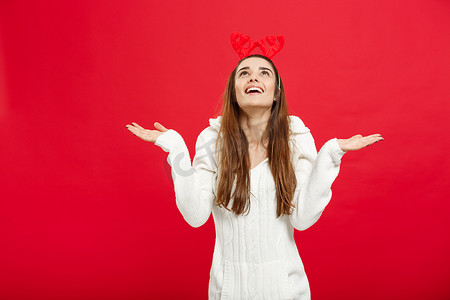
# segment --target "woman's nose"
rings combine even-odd
[[[256,81],[254,82],[259,82],[257,78],[255,77],[250,77],[250,80],[249,81],[251,82]]]

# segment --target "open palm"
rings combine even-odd
[[[384,139],[381,135],[382,134],[375,134],[367,136],[363,136],[358,134],[348,139],[338,139],[339,148],[340,147],[342,151],[350,151],[359,150],[365,147]]]
[[[130,126],[130,124],[126,124],[126,128],[135,135],[145,141],[152,142],[156,142],[156,139],[165,132],[170,130],[166,128],[161,124],[157,122],[154,123],[156,130],[149,130],[142,127],[133,121]]]

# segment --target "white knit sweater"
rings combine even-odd
[[[276,217],[276,195],[275,184],[269,166],[267,158],[250,171],[251,207],[248,215],[237,215],[214,204],[216,196],[218,175],[215,155],[215,144],[220,126],[221,116],[209,120],[210,126],[203,130],[198,137],[196,145],[196,152],[192,165],[188,151],[183,138],[175,130],[170,130],[159,136],[155,143],[169,154],[167,160],[171,167],[177,206],[186,221],[193,227],[198,227],[204,224],[212,213],[215,222],[216,238],[208,290],[209,299],[294,299],[307,300],[311,298],[308,280],[294,240],[294,229],[305,230],[316,222],[331,199],[331,186],[338,174],[342,156],[346,153],[340,149],[336,138],[327,141],[318,153],[311,133],[298,116],[290,116],[290,128],[292,132],[291,146],[293,151],[293,160],[298,183],[294,196],[295,211],[289,216]],[[232,205],[231,199],[228,208]]]

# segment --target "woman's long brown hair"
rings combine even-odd
[[[227,87],[224,93],[223,99],[221,124],[216,145],[218,156],[217,160],[219,173],[216,204],[229,210],[228,205],[232,197],[234,201],[230,210],[239,215],[250,211],[250,163],[247,139],[240,125],[239,118],[241,112],[236,99],[235,83],[236,67],[228,79]],[[294,169],[291,159],[289,122],[290,122],[283,84],[280,79],[280,87],[278,87],[278,72],[272,61],[264,56],[256,54],[249,57],[259,57],[269,61],[275,72],[276,88],[275,93],[276,99],[273,103],[269,120],[266,129],[262,135],[262,141],[268,141],[267,152],[268,160],[275,184],[277,203],[277,217],[291,214],[293,206],[292,202],[297,183]],[[234,182],[236,183],[234,192],[231,196]],[[237,67],[247,57],[238,62]]]

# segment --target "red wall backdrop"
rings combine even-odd
[[[267,34],[285,34],[286,47],[274,58],[285,84],[291,114],[300,116],[311,130],[319,149],[329,138],[381,133],[386,141],[344,156],[340,174],[333,186],[333,199],[318,222],[306,231],[296,232],[296,241],[310,281],[313,299],[364,300],[381,299],[450,299],[450,203],[447,186],[450,177],[448,147],[450,83],[450,2],[442,0],[363,1],[357,0],[325,1],[235,1],[229,2],[179,1],[17,1],[1,0],[0,8],[0,299],[92,300],[133,299],[206,299],[215,235],[212,218],[199,229],[191,228],[177,211],[166,153],[151,143],[143,142],[126,130],[125,123],[136,122],[152,130],[155,120],[183,135],[193,158],[196,137],[208,125],[208,119],[217,115],[226,81],[238,58],[229,44],[229,34],[235,30],[257,38]]]

